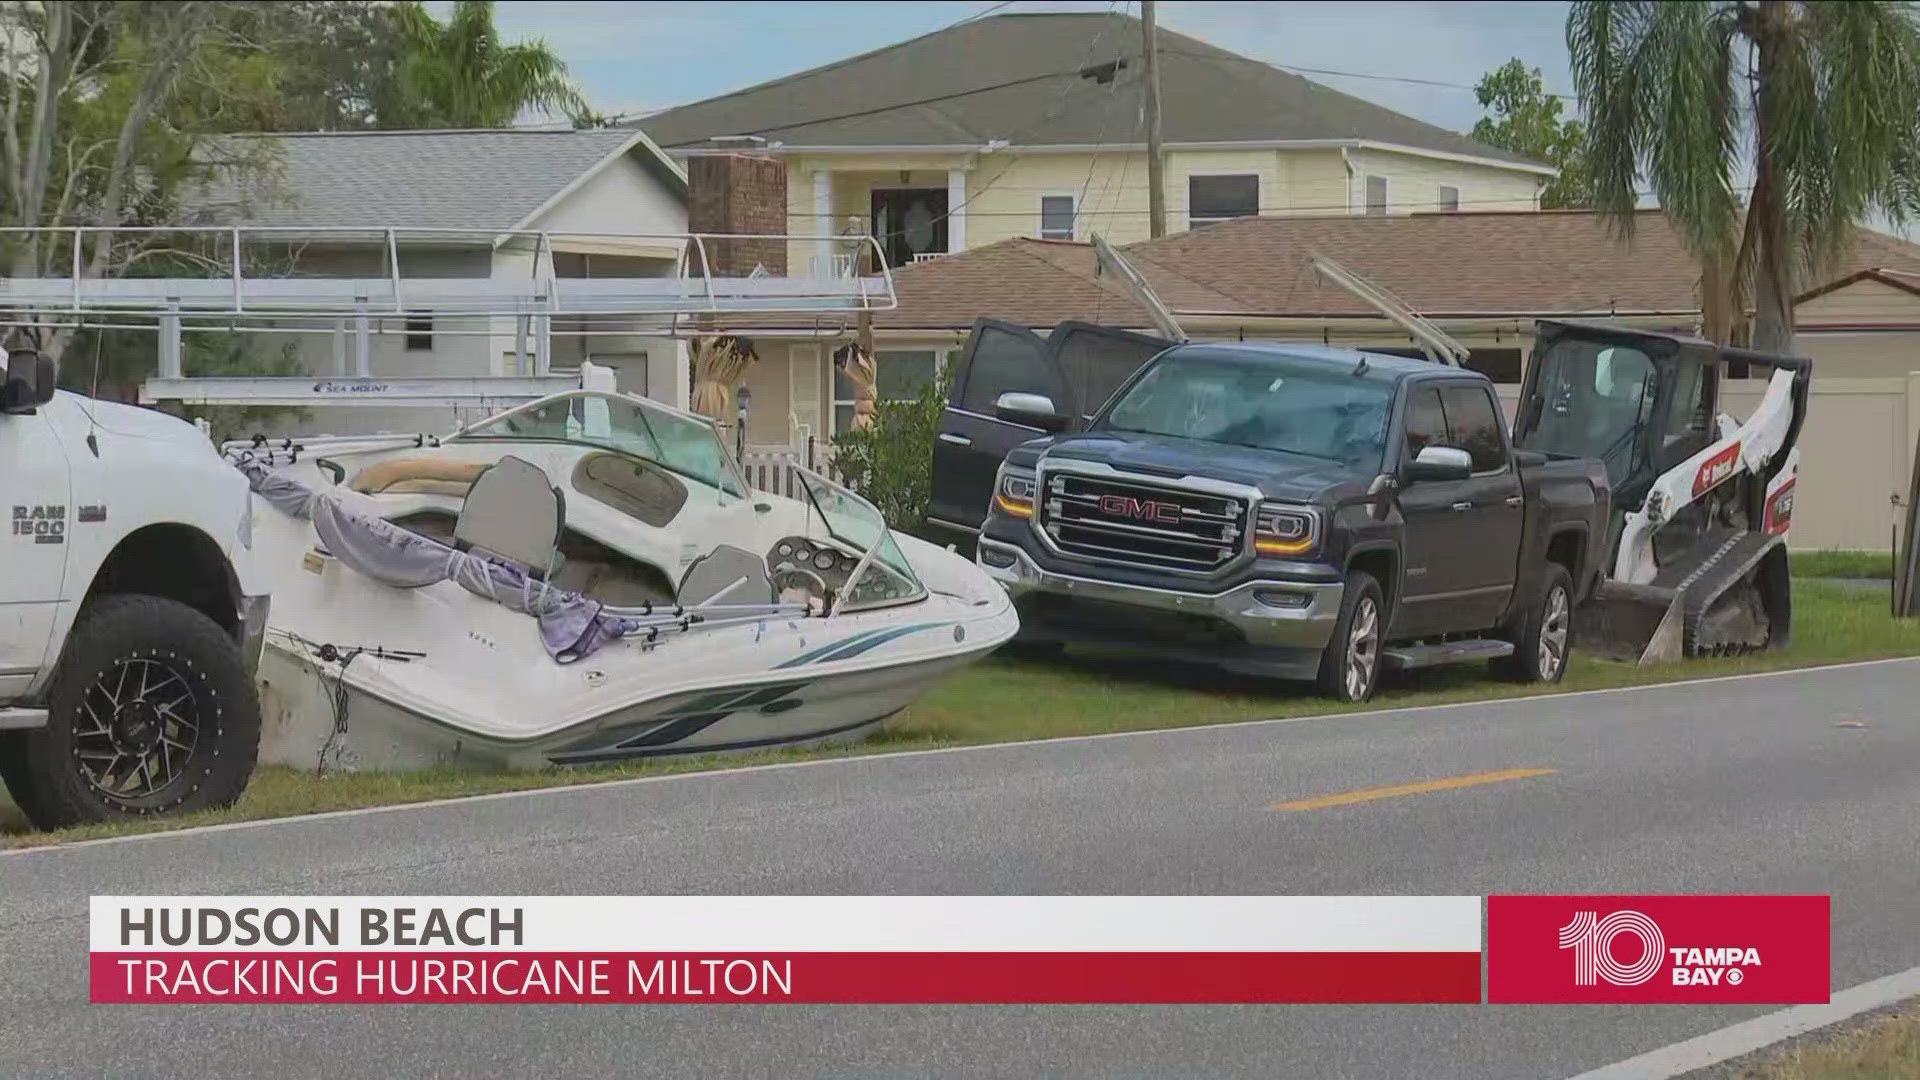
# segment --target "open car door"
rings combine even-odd
[[[930,519],[941,526],[967,533],[977,532],[985,517],[998,467],[1012,447],[1049,434],[1082,430],[1113,392],[1150,359],[1174,343],[1161,338],[1088,323],[1062,322],[1045,339],[1025,328],[998,320],[982,319],[976,322],[961,357],[934,444]],[[1008,394],[1038,396],[1050,407],[1051,420],[1032,414],[1030,406],[1017,413],[1002,406]]]
[[[1156,354],[1188,338],[1142,276],[1099,235],[1091,237],[1099,273],[1113,275],[1163,336],[1152,336],[1081,321],[1062,322],[1044,339],[1023,326],[988,318],[977,320],[963,353],[934,445],[930,520],[965,533],[976,533],[985,517],[999,465],[1014,446],[1049,434],[1082,430],[1115,391]],[[1031,395],[1017,411],[1002,400],[1007,394]],[[1049,408],[1035,414],[1035,398],[1043,398]]]

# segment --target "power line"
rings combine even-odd
[[[1477,92],[1479,88],[1475,85],[1407,76],[1374,74],[1287,64],[1228,53],[1213,54],[1162,48],[1162,55],[1177,55],[1201,60],[1232,61],[1293,72],[1376,81],[1400,83]],[[1577,103],[1578,95],[1543,90],[1542,95]]]
[[[948,220],[958,211],[970,205],[994,186],[997,181],[1005,177],[1013,169],[1012,162],[973,192],[957,206],[950,207],[943,213],[931,219],[929,226]],[[1008,141],[1025,132],[1041,126],[1053,119],[1067,106],[1070,94],[1062,92],[1048,110],[1024,128],[1009,135]],[[1110,19],[1090,40],[1081,64],[1072,74],[1082,79],[1101,40],[1111,25]],[[876,241],[894,238],[906,234],[904,228],[872,236]],[[1111,76],[1117,82],[1118,70]],[[804,216],[821,216],[813,214]]]
[[[1087,62],[1074,69],[1048,72],[956,91],[826,115],[715,136],[721,138],[763,134],[843,120],[856,119],[902,109],[918,107],[1068,76],[1083,78]],[[1163,47],[1160,53],[1208,61],[1229,61],[1292,72],[1478,92],[1475,85],[1415,77],[1358,72],[1271,62],[1224,52],[1213,54]],[[1004,1],[933,32],[937,34],[986,17],[1010,5],[1014,0]],[[1087,58],[1088,62],[1110,25],[1103,25],[1090,41]],[[1542,90],[1545,96],[1578,103],[1577,95]],[[622,122],[643,116],[636,113],[612,117],[613,122]],[[1139,59],[1135,52],[1122,52],[1116,59],[1128,60]],[[669,149],[693,143],[670,144]],[[1110,4],[1108,15],[1115,14]]]

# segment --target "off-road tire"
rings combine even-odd
[[[1370,700],[1378,686],[1387,618],[1382,591],[1376,579],[1368,572],[1355,570],[1349,573],[1346,579],[1340,611],[1333,633],[1323,651],[1316,682],[1317,689],[1323,695],[1343,702],[1356,703]],[[1370,643],[1362,650],[1355,638],[1356,628],[1365,632],[1370,622]]]
[[[1571,627],[1573,599],[1572,581],[1567,569],[1556,563],[1548,563],[1534,601],[1507,637],[1515,646],[1514,654],[1489,661],[1489,669],[1494,675],[1512,681],[1526,683],[1556,683],[1562,680],[1570,663],[1572,651]]]
[[[0,774],[16,802],[37,828],[54,829],[94,822],[185,812],[231,804],[243,793],[257,760],[261,712],[256,689],[235,642],[209,617],[179,602],[146,595],[125,594],[102,598],[83,611],[70,634],[48,695],[49,719],[44,728],[10,733],[0,747]],[[123,745],[120,734],[104,738],[94,730],[124,728],[97,718],[103,699],[88,696],[109,686],[131,705],[145,704],[148,691],[112,681],[135,670],[176,676],[150,690],[157,708],[132,718],[128,740],[158,725],[162,739],[171,729],[181,740],[168,744],[167,779],[148,790],[120,796],[101,789],[88,770],[101,768],[98,747]],[[190,710],[194,729],[191,741],[170,717],[185,717]],[[118,759],[105,767],[110,780]],[[186,752],[171,749],[184,742]],[[90,760],[81,755],[95,747]],[[186,759],[175,765],[176,752]]]

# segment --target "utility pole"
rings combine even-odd
[[[1161,148],[1161,109],[1158,70],[1155,0],[1141,0],[1145,65],[1145,83],[1150,230],[1150,238],[1165,236],[1165,200],[1163,162]]]

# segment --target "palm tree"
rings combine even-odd
[[[587,116],[587,105],[567,75],[566,65],[541,40],[503,45],[494,26],[492,0],[457,0],[447,22],[442,24],[414,0],[405,0],[391,8],[391,20],[400,41],[401,55],[396,78],[376,106],[379,126],[388,129],[467,128],[505,127],[530,108],[546,115]]]
[[[1846,245],[1857,222],[1876,211],[1900,222],[1920,201],[1920,29],[1912,4],[1882,0],[1836,3],[1783,0],[1584,0],[1568,15],[1567,36],[1576,87],[1587,111],[1595,203],[1624,232],[1631,229],[1642,178],[1703,267],[1703,303],[1709,332],[1724,341],[1752,299],[1754,347],[1785,352],[1792,342],[1795,287]],[[1743,207],[1734,178],[1749,164],[1754,183]]]

